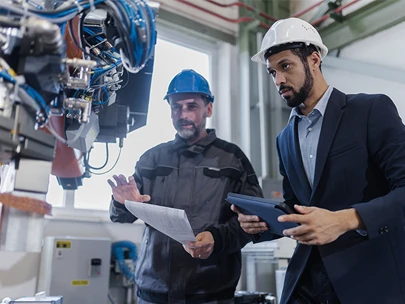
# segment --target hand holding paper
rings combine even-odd
[[[205,231],[200,233],[196,236],[196,240],[195,242],[191,242],[186,245],[183,245],[184,249],[194,258],[207,259],[211,254],[213,250],[214,246],[214,239],[210,231]]]

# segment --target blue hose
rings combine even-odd
[[[114,242],[112,245],[112,256],[115,256],[117,262],[122,273],[126,276],[128,280],[133,281],[135,280],[135,275],[127,265],[126,266],[124,254],[124,249],[128,249],[129,251],[129,258],[133,260],[134,264],[135,263],[138,257],[137,256],[137,249],[135,244],[129,241],[117,241],[119,242]]]

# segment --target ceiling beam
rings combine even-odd
[[[345,16],[343,22],[335,22],[319,30],[323,40],[324,44],[328,47],[330,51],[344,47],[356,41],[367,37],[405,21],[405,0],[376,0]]]

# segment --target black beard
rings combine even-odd
[[[284,86],[281,85],[279,90],[286,89],[291,89],[293,93],[291,97],[286,98],[282,98],[286,100],[288,106],[292,108],[296,107],[302,104],[307,98],[313,87],[314,80],[310,72],[310,70],[307,61],[303,62],[304,66],[305,74],[305,79],[304,83],[300,89],[298,93],[290,87]]]

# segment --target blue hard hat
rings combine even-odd
[[[164,99],[168,100],[169,96],[177,94],[186,93],[195,93],[200,94],[208,98],[210,102],[214,102],[214,97],[211,92],[209,86],[208,82],[203,76],[191,69],[187,69],[182,71],[173,78],[169,85],[167,93]]]

